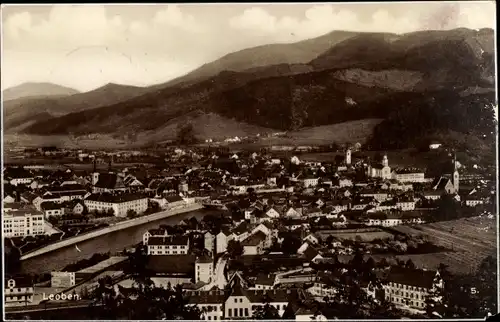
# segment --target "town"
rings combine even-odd
[[[364,151],[361,145],[310,147],[276,147],[252,151],[221,146],[201,147],[172,147],[148,151],[98,151],[65,149],[54,147],[17,149],[18,161],[6,164],[3,170],[3,229],[6,271],[4,297],[7,316],[58,319],[66,317],[93,318],[222,320],[227,319],[290,319],[305,321],[341,318],[401,318],[483,317],[496,311],[496,276],[490,272],[496,271],[496,187],[494,169],[460,159],[460,152],[434,142],[424,154],[432,158],[423,168],[420,164],[402,164],[396,153]]]

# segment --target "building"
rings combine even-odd
[[[437,288],[442,288],[444,284],[440,276],[439,272],[428,270],[412,269],[401,267],[392,267],[389,272],[386,281],[384,285],[385,299],[400,308],[410,308],[420,310],[425,310],[427,297],[431,292]]]
[[[233,239],[234,239],[234,234],[229,232],[229,231],[223,229],[217,234],[215,239],[216,249],[216,253],[219,254],[225,252],[227,249],[228,242]]]
[[[204,234],[204,248],[210,252],[211,253],[213,253],[215,249],[215,240],[216,236],[215,235],[208,231]]]
[[[153,237],[149,238],[147,248],[147,255],[181,255],[188,254],[189,250],[189,238],[186,236],[167,236],[165,237]]]
[[[8,279],[5,280],[4,299],[5,306],[24,304],[27,304],[33,302],[34,288],[34,284],[32,280],[26,277],[16,277]]]
[[[114,215],[120,217],[126,217],[129,210],[133,210],[138,214],[142,213],[148,209],[148,198],[140,194],[130,193],[114,194],[104,193],[102,194],[92,194],[85,199],[84,203],[89,212],[97,211],[100,212],[106,212],[112,210],[114,211]]]
[[[264,249],[267,238],[266,234],[261,231],[259,231],[254,234],[248,237],[241,242],[241,243],[243,247],[243,255],[257,255],[262,254]]]
[[[397,169],[392,172],[392,179],[397,180],[397,181],[402,183],[409,182],[415,182],[422,183],[426,182],[425,175],[425,173],[419,170],[415,169]]]
[[[123,181],[123,179],[114,173],[104,173],[94,172],[92,175],[92,186],[93,184],[92,193],[102,193],[121,192],[128,191],[129,189]]]
[[[61,203],[84,199],[87,196],[91,194],[87,192],[77,191],[68,191],[66,192],[47,192],[40,196],[36,197],[33,201],[33,203],[38,210],[41,210],[41,204],[44,202],[50,202]]]
[[[272,290],[274,286],[275,282],[275,274],[262,274],[258,275],[254,283],[254,287],[250,289],[259,290]]]
[[[373,165],[369,164],[368,167],[367,171],[367,175],[372,178],[380,178],[384,180],[392,179],[391,178],[391,168],[389,167],[389,163],[387,155],[384,155],[383,158],[382,163]]]
[[[42,202],[41,205],[41,209],[47,219],[50,216],[63,216],[65,207],[61,204],[48,201],[50,202]]]
[[[51,272],[51,287],[64,288],[68,288],[76,285],[76,276],[75,272]]]
[[[345,160],[345,164],[348,166],[350,166],[352,161],[351,158],[351,156],[352,152],[350,148],[349,147],[346,151]]]
[[[164,237],[168,236],[168,233],[166,229],[153,229],[146,231],[143,235],[143,245],[148,245],[149,239],[149,238],[154,237]]]
[[[9,238],[16,237],[21,237],[41,235],[45,234],[45,229],[44,214],[41,212],[31,208],[22,208],[17,210],[7,211],[4,210],[3,221],[3,237]]]
[[[276,309],[279,315],[282,316],[288,304],[294,290],[288,289],[258,290],[249,290],[242,287],[240,279],[236,279],[231,287],[230,294],[225,301],[224,310],[224,319],[251,319],[254,313],[259,307],[263,307],[267,303]]]
[[[201,320],[209,321],[216,320],[222,320],[224,317],[224,302],[227,296],[224,290],[218,290],[200,291],[191,291],[186,293],[187,301],[187,305],[192,306],[196,306],[202,313]]]
[[[456,157],[453,160],[453,170],[451,174],[446,175],[436,178],[432,184],[433,190],[448,194],[457,194],[459,191],[459,184],[460,178],[457,166]]]
[[[318,177],[310,176],[307,177],[302,179],[303,186],[306,188],[312,187],[316,187],[318,185],[319,179]]]
[[[214,277],[214,262],[212,258],[208,257],[200,257],[196,259],[195,265],[195,282],[201,282],[210,283]]]
[[[5,177],[10,184],[14,186],[23,185],[28,185],[33,181],[34,177],[30,172],[22,168],[10,168],[5,171],[6,172]]]

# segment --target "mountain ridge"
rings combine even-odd
[[[23,98],[35,98],[57,96],[68,96],[80,93],[78,90],[68,87],[56,84],[45,82],[27,82],[11,87],[7,88],[2,91],[3,97],[3,102],[7,101],[12,100]]]
[[[222,123],[228,119],[263,128],[295,131],[300,129],[365,119],[387,119],[410,101],[430,104],[423,96],[442,97],[443,93],[464,93],[474,87],[475,91],[456,100],[472,99],[494,87],[494,43],[491,29],[472,30],[463,28],[449,31],[423,31],[399,35],[388,33],[345,33],[331,46],[308,62],[291,64],[279,57],[275,57],[278,64],[260,66],[265,59],[242,64],[238,60],[253,51],[245,50],[227,56],[232,57],[227,65],[222,61],[207,69],[206,73],[197,73],[183,79],[140,89],[129,98],[88,109],[81,109],[68,114],[37,121],[24,128],[22,133],[39,134],[65,134],[82,135],[90,133],[118,133],[125,134],[140,131],[151,133],[167,124],[182,124],[188,115],[217,115]],[[378,126],[378,138],[392,123],[382,121]],[[448,124],[444,123],[437,131],[446,131]],[[220,68],[227,68],[210,76]],[[316,49],[306,52],[310,56]],[[234,63],[236,67],[225,67]],[[269,47],[261,46],[256,50]]]

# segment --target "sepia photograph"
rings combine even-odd
[[[4,320],[205,320],[280,320],[303,321],[354,320],[457,320],[500,321],[498,173],[498,129],[496,1],[460,1],[386,2],[286,3],[223,3],[1,4],[2,287]]]

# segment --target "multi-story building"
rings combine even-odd
[[[398,307],[407,309],[410,308],[420,310],[425,310],[427,297],[437,288],[442,288],[444,284],[438,271],[405,268],[403,267],[392,267],[388,274],[384,288],[386,300],[391,302]]]
[[[210,283],[212,280],[214,276],[214,262],[212,258],[208,257],[201,257],[196,259],[195,266],[195,281],[197,282],[201,282]]]
[[[33,205],[39,210],[41,210],[41,204],[45,202],[50,202],[59,203],[70,202],[74,200],[80,200],[85,198],[90,193],[83,191],[67,191],[63,192],[47,192],[42,196],[37,196],[33,201]]]
[[[166,229],[161,229],[153,229],[146,231],[143,235],[143,243],[144,245],[148,245],[149,238],[154,237],[164,237],[168,236],[168,233]]]
[[[64,213],[64,209],[65,209],[64,205],[52,202],[43,202],[41,205],[41,209],[44,213],[45,217],[47,218],[50,216],[62,216]]]
[[[282,316],[288,304],[292,294],[293,290],[289,289],[256,290],[249,290],[244,288],[238,279],[232,284],[230,295],[226,298],[224,308],[224,319],[252,319],[254,313],[259,307],[263,307],[268,303],[277,310],[280,316]]]
[[[425,175],[425,173],[416,169],[397,169],[392,171],[392,179],[394,179],[400,182],[415,182],[422,183],[426,182]]]
[[[149,238],[147,247],[147,251],[148,255],[183,255],[188,254],[189,248],[189,238],[186,236],[167,236],[165,237],[153,237]]]
[[[34,285],[32,280],[26,277],[17,277],[13,278],[7,279],[5,281],[4,298],[6,306],[14,305],[27,304],[33,302],[34,289]]]
[[[126,217],[128,211],[132,210],[136,212],[137,214],[142,213],[148,209],[148,198],[140,194],[131,193],[111,194],[104,194],[92,194],[85,199],[84,203],[89,212],[95,211],[104,212],[108,211],[112,209],[114,211],[114,215],[120,217]]]
[[[187,292],[188,306],[196,306],[202,312],[201,319],[206,321],[217,320],[222,320],[224,317],[224,310],[223,308],[225,299],[227,296],[223,290],[211,290],[207,291],[195,291]]]
[[[123,192],[127,191],[130,189],[126,186],[121,177],[114,173],[104,173],[94,172],[92,175],[92,186],[93,184],[92,193],[102,193]]]
[[[208,230],[204,235],[204,248],[210,252],[213,253],[215,249],[215,240],[216,236],[210,232]]]
[[[303,186],[306,188],[312,187],[316,187],[317,186],[319,182],[319,178],[317,177],[309,176],[307,177],[302,179]]]
[[[41,235],[45,234],[45,229],[44,214],[41,212],[31,208],[23,208],[15,210],[9,211],[4,211],[3,220],[3,236],[8,238]]]

